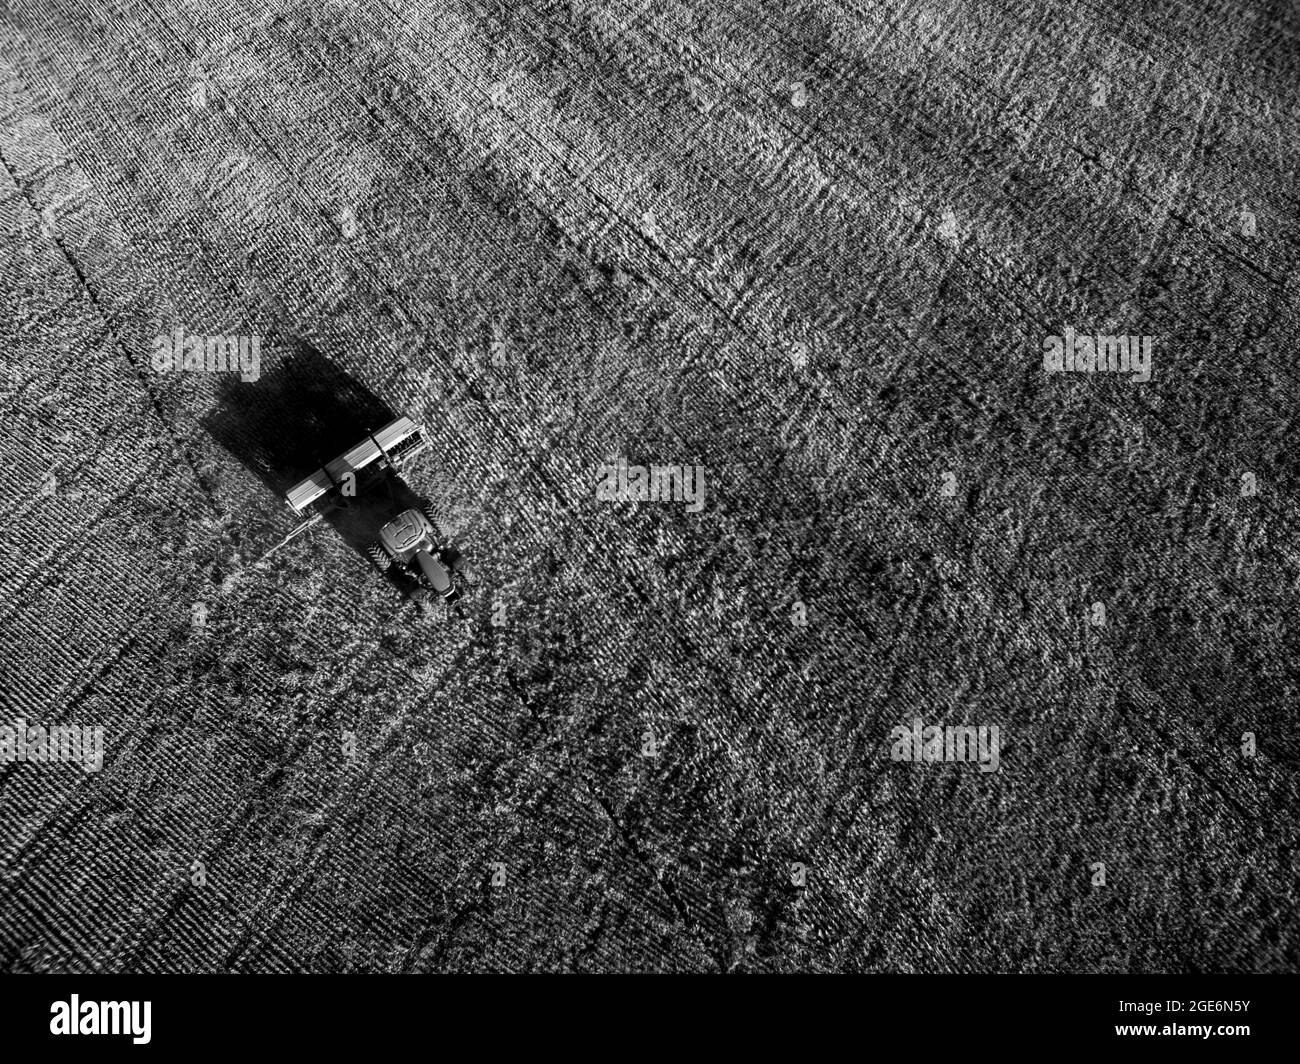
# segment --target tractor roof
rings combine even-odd
[[[400,514],[382,527],[380,535],[385,547],[395,556],[411,550],[432,534],[432,527],[424,514],[414,509],[409,509]]]

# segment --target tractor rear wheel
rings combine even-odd
[[[371,543],[367,549],[367,553],[376,566],[381,572],[385,572],[391,567],[393,559],[378,543]]]

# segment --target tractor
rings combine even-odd
[[[431,502],[415,495],[399,474],[407,462],[429,446],[423,428],[407,417],[400,417],[362,440],[291,488],[285,497],[290,507],[299,517],[313,509],[315,513],[301,528],[328,514],[342,533],[352,542],[366,542],[365,552],[379,571],[415,587],[415,598],[424,602],[433,597],[450,602],[458,597],[456,574],[462,569],[462,556],[451,545],[439,545],[438,525]]]
[[[366,551],[380,572],[387,572],[394,563],[422,576],[428,588],[445,599],[453,600],[456,596],[452,575],[459,567],[460,555],[450,556],[450,550],[438,550],[435,539],[437,526],[431,508],[426,504],[422,509],[406,509],[382,527],[377,541],[370,544]]]

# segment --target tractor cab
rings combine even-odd
[[[427,517],[417,509],[408,509],[383,526],[380,532],[380,539],[383,547],[399,564],[406,565],[414,558],[419,550],[431,551],[433,547],[433,528]]]
[[[417,509],[407,509],[384,525],[380,531],[379,543],[371,547],[371,555],[380,569],[386,569],[394,562],[428,585],[438,595],[448,600],[455,597],[451,571],[455,563],[449,567],[447,560],[435,546],[435,528],[430,514]]]

